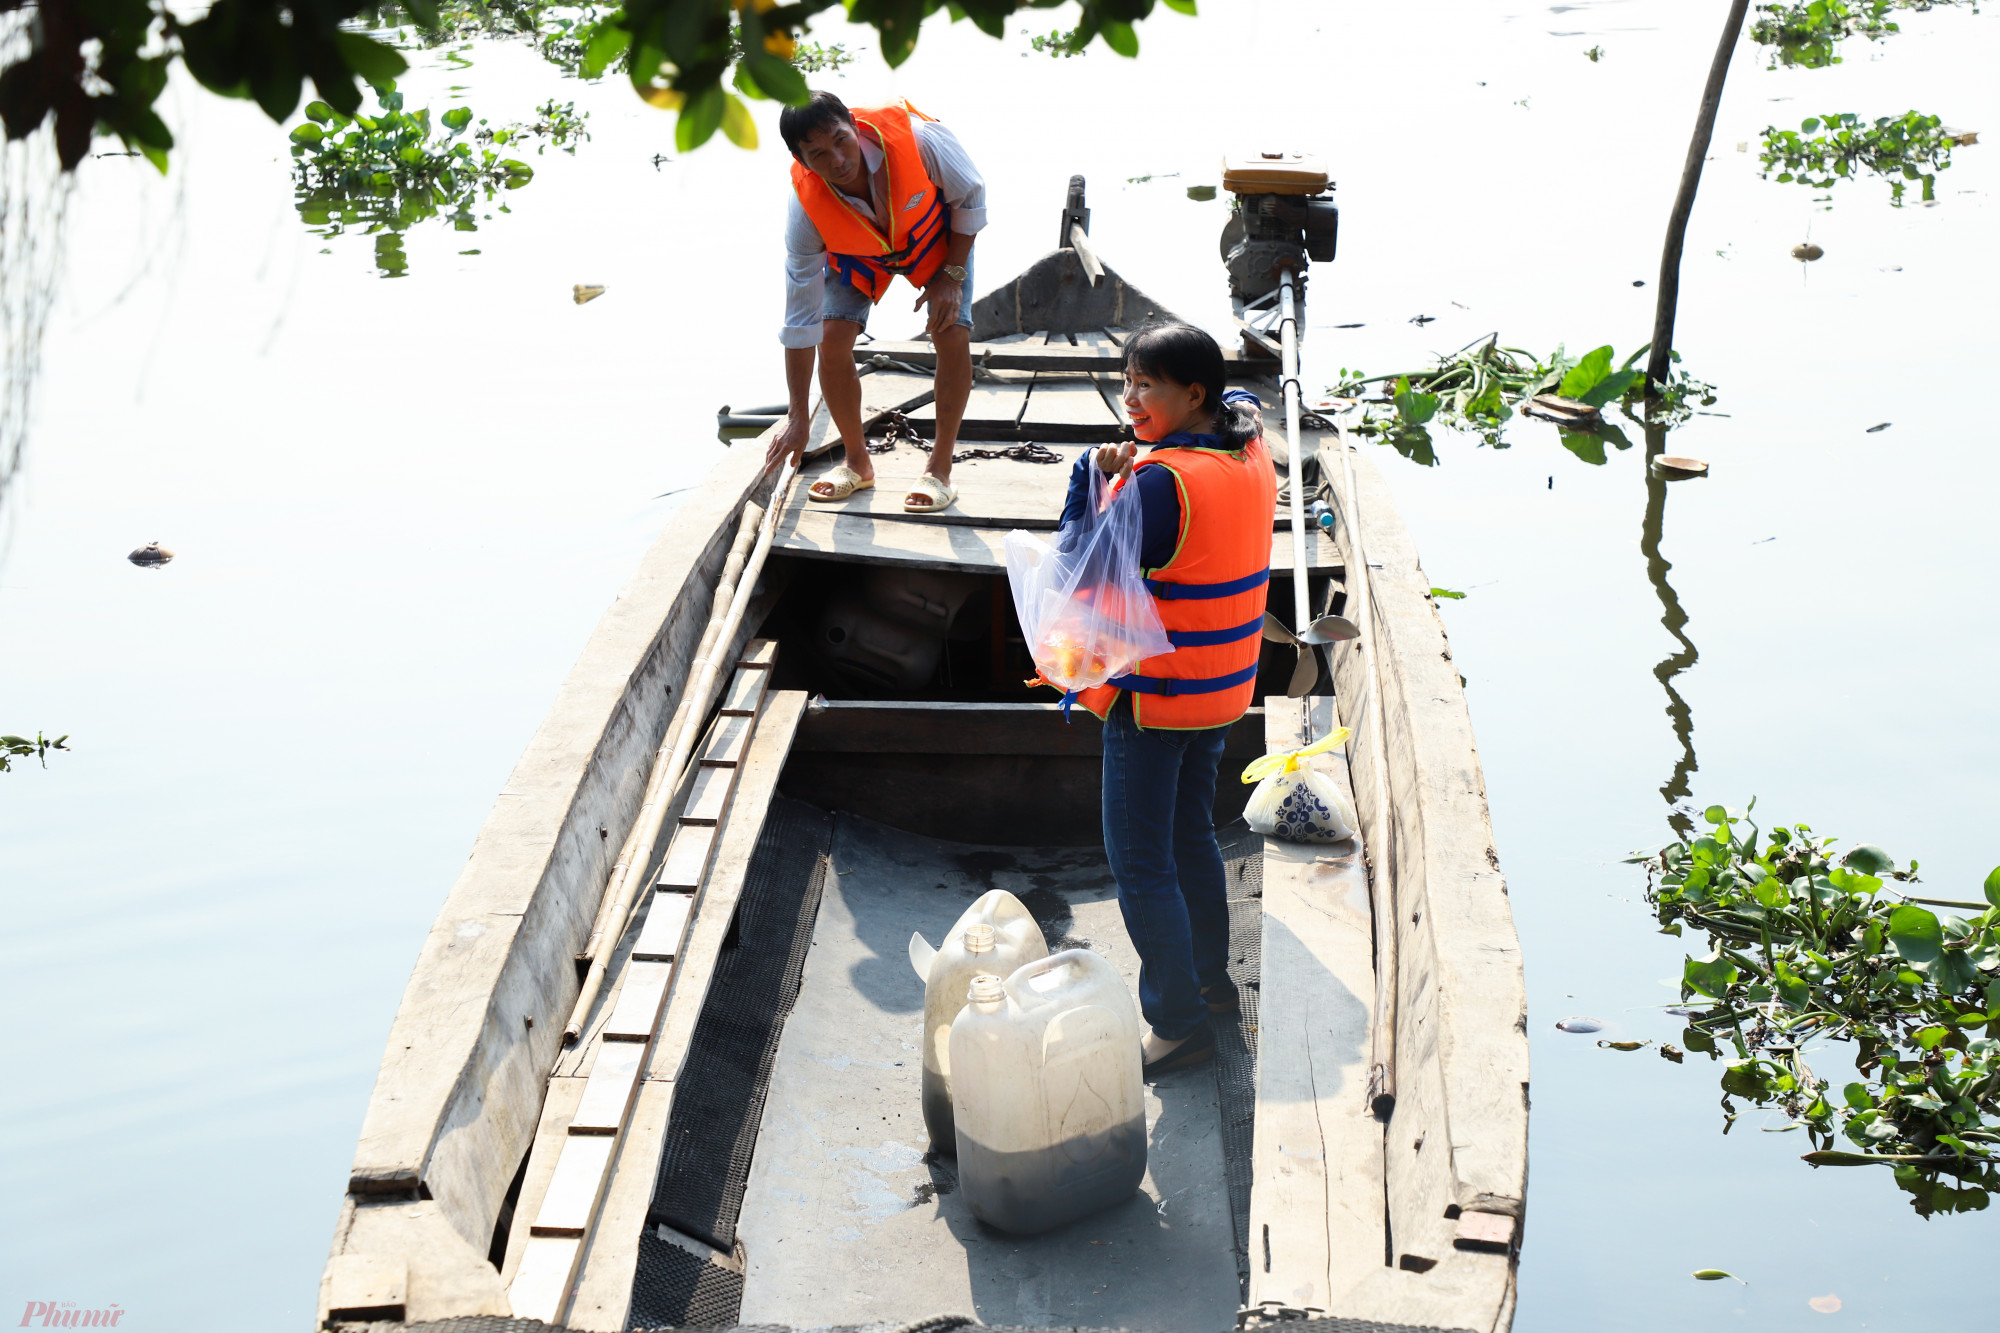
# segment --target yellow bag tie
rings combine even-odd
[[[1298,750],[1269,754],[1251,762],[1243,772],[1241,780],[1246,784],[1254,783],[1274,774],[1294,771],[1302,766],[1300,761],[1324,753],[1346,742],[1352,734],[1348,728],[1342,726],[1319,741]]]

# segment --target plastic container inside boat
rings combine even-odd
[[[1046,941],[1027,907],[1005,890],[991,890],[976,899],[950,930],[939,949],[932,949],[919,932],[912,935],[908,954],[919,978],[925,982],[922,1105],[931,1150],[949,1155],[956,1152],[949,1074],[949,1041],[953,1021],[965,1004],[969,982],[977,974],[988,973],[1006,977],[1022,965],[1048,956]]]
[[[951,1080],[961,1189],[974,1216],[1003,1231],[1026,1235],[1047,1231],[1125,1200],[1138,1188],[1146,1172],[1147,1142],[1141,1073],[1139,1016],[1124,983],[1110,962],[1087,950],[1069,950],[1020,967],[1003,982],[997,976],[976,976],[950,1036]]]

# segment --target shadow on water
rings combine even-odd
[[[1691,794],[1691,776],[1699,769],[1692,738],[1692,710],[1673,683],[1676,677],[1692,668],[1699,660],[1698,648],[1685,632],[1689,619],[1667,577],[1673,565],[1661,554],[1668,478],[1652,463],[1665,452],[1666,427],[1655,425],[1645,427],[1647,500],[1642,528],[1641,548],[1646,558],[1649,579],[1662,605],[1662,624],[1681,646],[1657,664],[1653,672],[1667,696],[1666,710],[1682,752],[1661,792],[1670,809],[1669,823],[1681,837],[1692,836],[1693,823],[1675,805]]]

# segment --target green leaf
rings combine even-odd
[[[710,86],[690,96],[678,115],[676,126],[676,141],[678,150],[683,153],[690,152],[704,143],[719,129],[725,109],[725,95],[719,86]]]
[[[598,78],[630,46],[631,32],[617,23],[614,18],[607,18],[593,28],[584,42],[580,73],[586,79]]]
[[[1196,16],[1197,12],[1196,0],[1162,0],[1166,7],[1176,12],[1191,16]]]
[[[1720,827],[1730,823],[1730,816],[1728,810],[1722,805],[1716,804],[1708,807],[1703,811],[1702,819],[1712,826]]]
[[[1861,874],[1878,877],[1895,866],[1893,860],[1881,847],[1870,844],[1861,844],[1850,850],[1842,859],[1844,863]]]
[[[316,149],[320,147],[325,137],[324,131],[320,125],[310,121],[295,128],[289,136],[293,143]]]
[[[1606,344],[1589,352],[1562,378],[1558,390],[1559,396],[1579,400],[1610,374],[1614,349]]]
[[[324,100],[316,100],[309,103],[304,110],[304,115],[314,122],[324,124],[333,120],[337,114]]]
[[[759,48],[746,52],[744,61],[759,89],[769,97],[789,105],[801,105],[810,97],[810,91],[803,75],[787,61]]]
[[[1932,1025],[1919,1030],[1914,1034],[1914,1038],[1920,1048],[1926,1051],[1934,1050],[1950,1033],[1951,1029],[1940,1025]]]
[[[1865,1111],[1874,1105],[1874,1101],[1865,1084],[1858,1082],[1851,1082],[1843,1087],[1843,1098],[1848,1107],[1856,1111]]]
[[[378,87],[389,84],[408,69],[408,62],[401,54],[389,46],[357,33],[338,31],[333,36],[335,50],[347,68],[364,80]]]
[[[1724,1270],[1716,1269],[1693,1270],[1692,1276],[1698,1280],[1707,1281],[1714,1281],[1726,1279],[1743,1280]]]
[[[748,109],[740,98],[733,94],[725,93],[722,125],[723,133],[738,147],[745,150],[755,150],[758,146],[758,133],[756,125]]]
[[[1467,595],[1463,592],[1437,587],[1432,587],[1429,594],[1434,598],[1442,598],[1454,600],[1462,600]]]
[[[136,146],[137,150],[164,176],[168,174],[169,160],[167,149],[141,140]]]
[[[1996,867],[1986,878],[1983,885],[1983,894],[1987,901],[1995,907],[2000,907],[2000,867]]]
[[[1936,960],[1942,950],[1943,936],[1940,922],[1932,912],[1913,904],[1904,904],[1890,913],[1888,929],[1889,944],[1905,959],[1915,963],[1928,963]]]
[[[1632,386],[1644,378],[1643,372],[1631,370],[1619,370],[1610,372],[1594,386],[1582,394],[1578,400],[1599,408],[1622,396]]]
[[[1707,960],[1686,959],[1684,969],[1684,981],[1699,993],[1718,999],[1725,996],[1730,985],[1738,979],[1738,970],[1727,957],[1720,956]]]
[[[1101,24],[1100,32],[1106,44],[1118,54],[1128,58],[1136,58],[1139,53],[1138,36],[1130,23],[1105,18]]]
[[[1604,465],[1607,459],[1602,438],[1590,432],[1559,430],[1560,439],[1563,446],[1584,462],[1596,466]]]
[[[466,128],[473,118],[473,111],[468,107],[459,107],[444,111],[440,118],[442,125],[455,134]]]

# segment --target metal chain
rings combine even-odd
[[[904,413],[891,411],[884,414],[876,437],[869,438],[866,447],[870,454],[888,453],[899,442],[906,442],[925,452],[932,452],[933,443],[925,439]],[[1051,464],[1063,461],[1061,456],[1040,443],[1026,442],[1004,447],[957,449],[953,454],[952,462],[1005,459],[1040,464]]]

